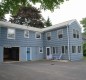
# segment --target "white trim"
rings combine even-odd
[[[0,21],[1,28],[2,27],[8,27],[21,29],[26,30],[36,31],[41,32],[47,31],[59,28],[63,27],[67,27],[65,26],[72,24],[75,20],[76,22],[79,26],[80,26],[78,22],[74,19],[68,21],[66,21],[52,26],[48,27],[42,29],[29,26],[27,26],[16,24],[10,22],[6,22]]]
[[[16,34],[16,30],[14,28],[7,28],[7,39],[15,39]],[[9,29],[12,30],[14,30],[14,38],[8,37],[8,31]]]
[[[30,38],[28,37],[30,36],[26,37],[25,35],[26,31],[28,31],[28,32],[28,36],[30,32],[29,31],[29,30],[24,30],[24,38]]]
[[[26,47],[26,61],[28,61],[27,58],[27,48],[30,48],[30,60],[32,60],[32,48],[30,47]]]
[[[41,47],[42,48],[42,52],[40,52],[40,48],[39,46],[39,53],[43,53],[43,47]]]
[[[40,32],[36,32],[35,33],[35,39],[42,39],[41,38],[41,33]],[[37,38],[36,35],[38,33],[39,33],[40,37],[40,38]]]

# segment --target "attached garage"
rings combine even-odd
[[[19,47],[4,47],[3,60],[6,61],[19,61]]]

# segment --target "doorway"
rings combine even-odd
[[[4,61],[19,61],[19,47],[12,47],[10,48],[4,48],[4,52],[3,57]]]

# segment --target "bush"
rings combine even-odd
[[[84,43],[83,46],[83,56],[86,56],[86,43]]]

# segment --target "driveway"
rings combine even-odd
[[[85,61],[75,62],[61,62],[55,61],[57,62],[53,61],[34,61],[32,62],[19,62],[9,63],[11,62],[7,63],[0,63],[0,80],[86,80],[86,63]]]

